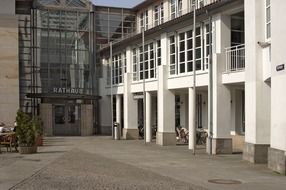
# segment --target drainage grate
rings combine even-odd
[[[210,183],[219,184],[232,185],[241,184],[242,182],[237,180],[225,179],[211,179],[207,181]]]
[[[38,162],[42,161],[40,159],[36,159],[35,159],[26,158],[21,160],[27,161]]]

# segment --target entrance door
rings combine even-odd
[[[80,105],[76,104],[63,104],[61,105],[54,105],[53,110],[54,108],[53,115],[53,123],[54,123],[53,127],[54,135],[57,136],[80,136]]]

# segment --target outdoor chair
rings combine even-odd
[[[17,144],[16,135],[15,133],[9,133],[5,134],[2,134],[0,141],[0,149],[3,144],[4,147],[5,145],[8,153],[9,149],[11,153],[12,152],[12,148],[14,147],[16,152],[17,150],[18,152],[17,148]]]

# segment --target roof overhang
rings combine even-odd
[[[75,94],[63,94],[47,93],[36,93],[34,94],[30,93],[26,95],[29,98],[43,98],[60,99],[72,99],[70,100],[74,99],[89,100],[97,100],[102,98],[99,96],[91,95]]]

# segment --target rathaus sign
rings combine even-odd
[[[53,89],[53,93],[62,94],[82,94],[82,89],[74,88],[58,88],[54,87]]]

